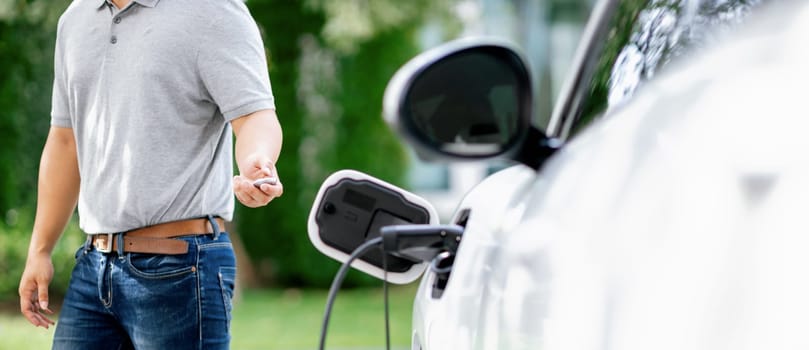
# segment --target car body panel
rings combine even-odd
[[[432,287],[436,277],[435,273],[430,270],[422,278],[414,304],[413,328],[414,334],[414,344],[419,344],[426,349],[467,348],[476,336],[479,312],[477,306],[483,301],[480,286],[487,277],[487,271],[491,270],[491,257],[496,249],[500,247],[503,239],[502,234],[518,223],[525,205],[523,198],[527,190],[536,180],[536,171],[527,167],[518,165],[500,171],[489,176],[480,183],[460,202],[456,213],[460,213],[465,209],[470,209],[463,238],[456,259],[467,263],[454,265],[446,290],[440,298],[432,298]],[[458,220],[457,214],[453,222]]]

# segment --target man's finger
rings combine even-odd
[[[283,192],[283,188],[279,181],[274,184],[262,184],[258,187],[254,186],[251,180],[241,175],[234,176],[233,182],[235,195],[239,201],[246,206],[253,208],[266,205],[273,199],[280,196]]]
[[[35,326],[40,326],[42,325],[42,321],[40,316],[36,312],[29,309],[23,309],[22,312],[24,316],[29,322]]]
[[[39,308],[49,313],[53,313],[49,308],[49,301],[48,284],[40,281],[38,284],[38,294]]]
[[[37,311],[38,307],[36,302],[31,300],[27,301],[24,301],[22,306],[22,312],[24,316],[29,322],[35,326],[42,327],[47,329],[51,325],[55,324],[55,322],[41,314]]]
[[[19,290],[20,302],[20,308],[24,315],[28,311],[32,311],[32,312],[37,310],[36,301],[35,287],[30,284],[31,283],[23,282]]]
[[[270,184],[263,184],[260,186],[260,190],[264,193],[268,195],[272,194],[271,193],[272,188]]]
[[[242,191],[251,199],[257,203],[262,203],[268,200],[268,194],[263,190],[265,186],[269,186],[269,184],[264,184],[259,188],[252,186],[252,183],[246,180],[245,180],[241,186]]]
[[[246,206],[253,208],[257,206],[256,200],[253,198],[248,194],[244,193],[242,196],[241,202]]]
[[[35,320],[32,322],[35,326],[39,326],[47,329],[50,326],[55,324],[55,322],[41,314],[36,312],[32,312],[32,318]]]
[[[249,207],[255,208],[255,207],[263,205],[261,199],[256,197],[266,196],[260,190],[256,188],[246,179],[244,177],[238,176],[235,180],[234,188],[237,197],[241,203]]]
[[[283,187],[280,181],[280,180],[273,185],[267,185],[267,187],[266,188],[263,184],[261,187],[262,192],[263,192],[269,196],[273,199],[282,195],[283,191]]]
[[[250,207],[252,207],[251,200],[243,191],[237,190],[236,189],[235,194],[236,196],[239,201],[240,202],[244,205]]]

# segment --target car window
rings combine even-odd
[[[670,62],[685,54],[710,46],[719,40],[725,32],[731,31],[745,20],[748,16],[764,0],[618,0],[607,3],[601,10],[600,16],[593,25],[592,35],[585,36],[585,53],[579,68],[570,84],[567,95],[562,96],[563,105],[558,106],[554,112],[554,119],[564,122],[552,127],[552,133],[565,139],[575,135],[610,108],[627,102],[645,82],[652,78]]]

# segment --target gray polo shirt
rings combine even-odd
[[[74,0],[58,22],[51,124],[56,127],[72,128],[76,139],[81,185],[78,207],[81,227],[87,233],[120,232],[158,223],[210,215],[231,219],[234,206],[232,183],[232,133],[229,123],[232,119],[260,110],[274,108],[263,45],[256,24],[241,0],[136,0],[120,11],[103,0]]]

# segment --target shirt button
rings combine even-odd
[[[119,24],[121,22],[121,18],[119,17],[115,17],[113,21],[115,24]]]
[[[110,43],[115,44],[117,43],[117,38],[116,36],[112,36],[110,40]]]

